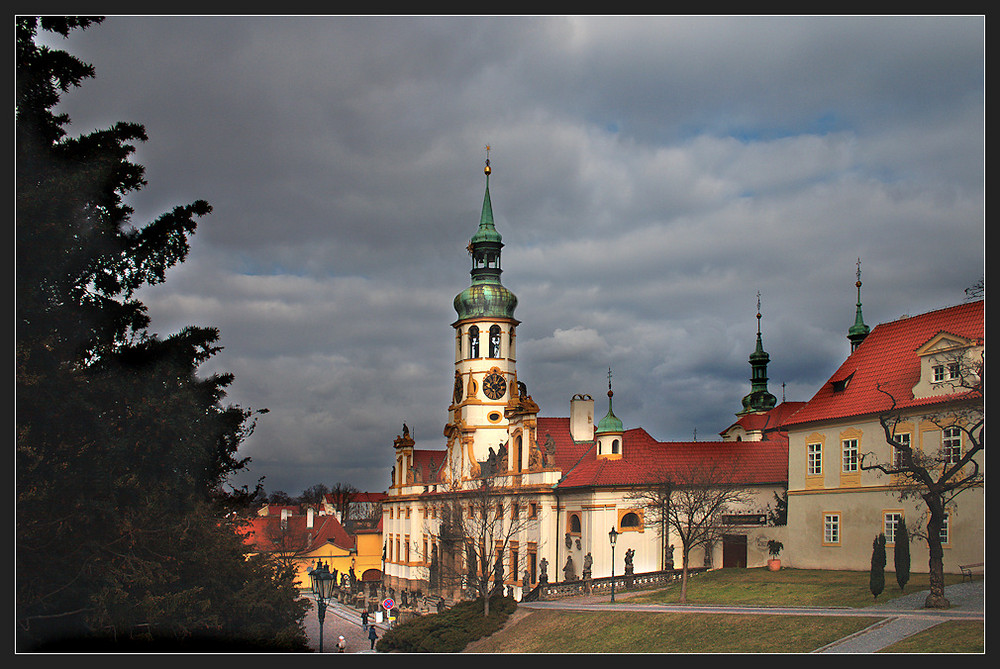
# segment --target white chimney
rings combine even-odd
[[[570,415],[570,430],[572,438],[577,442],[586,441],[592,441],[594,438],[594,401],[591,396],[584,394],[575,394],[571,400]]]
[[[306,527],[309,529],[313,528],[314,518],[314,509],[310,507],[307,510],[307,516]]]

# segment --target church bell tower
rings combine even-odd
[[[467,248],[472,258],[471,285],[456,296],[453,303],[458,317],[453,324],[455,353],[454,390],[444,433],[448,440],[449,478],[479,477],[482,464],[508,445],[508,421],[505,409],[517,393],[515,330],[519,322],[513,317],[518,298],[500,282],[502,239],[494,224],[489,188],[490,166],[487,149],[485,170],[486,186],[479,225]]]

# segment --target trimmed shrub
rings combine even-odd
[[[884,569],[886,564],[885,537],[881,532],[873,541],[873,551],[871,561],[870,584],[870,590],[876,599],[883,592],[885,584],[885,574]]]
[[[909,538],[907,529],[905,523],[901,519],[896,528],[896,532],[894,548],[894,564],[897,583],[902,592],[910,576],[910,561]]]
[[[441,613],[429,614],[401,624],[385,633],[377,643],[377,650],[381,652],[442,653],[460,652],[471,642],[490,635],[501,629],[518,605],[513,598],[496,595],[490,598],[490,616],[483,616],[483,602],[479,600],[460,603]]]

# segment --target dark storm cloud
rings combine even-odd
[[[453,364],[452,298],[469,283],[467,245],[482,209],[484,145],[492,145],[490,188],[497,227],[504,239],[503,281],[518,297],[518,371],[545,416],[566,415],[573,393],[591,393],[601,413],[612,367],[616,415],[662,439],[712,438],[731,423],[748,388],[759,291],[772,394],[805,401],[843,360],[855,308],[855,262],[862,257],[864,314],[869,325],[963,301],[963,289],[984,274],[984,20],[969,17],[220,17],[117,17],[57,44],[96,66],[97,77],[63,99],[78,132],[129,119],[145,124],[150,140],[137,152],[150,184],[135,201],[139,222],[180,203],[203,197],[215,207],[194,236],[189,261],[142,295],[162,336],[190,323],[219,326],[225,350],[210,365],[236,374],[229,400],[270,410],[243,449],[267,487],[295,494],[316,483],[349,482],[362,489],[382,490],[388,481],[392,441],[405,420],[422,448],[442,447]]]

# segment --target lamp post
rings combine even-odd
[[[319,651],[323,653],[323,631],[327,602],[332,595],[334,584],[334,578],[325,564],[318,564],[316,568],[308,572],[311,582],[312,591],[316,598],[317,602],[317,609],[319,624]]]
[[[614,549],[617,539],[618,533],[613,526],[609,533],[609,538],[611,546],[611,596],[610,600],[613,604],[615,600],[615,592],[614,587],[615,583],[614,578]]]

